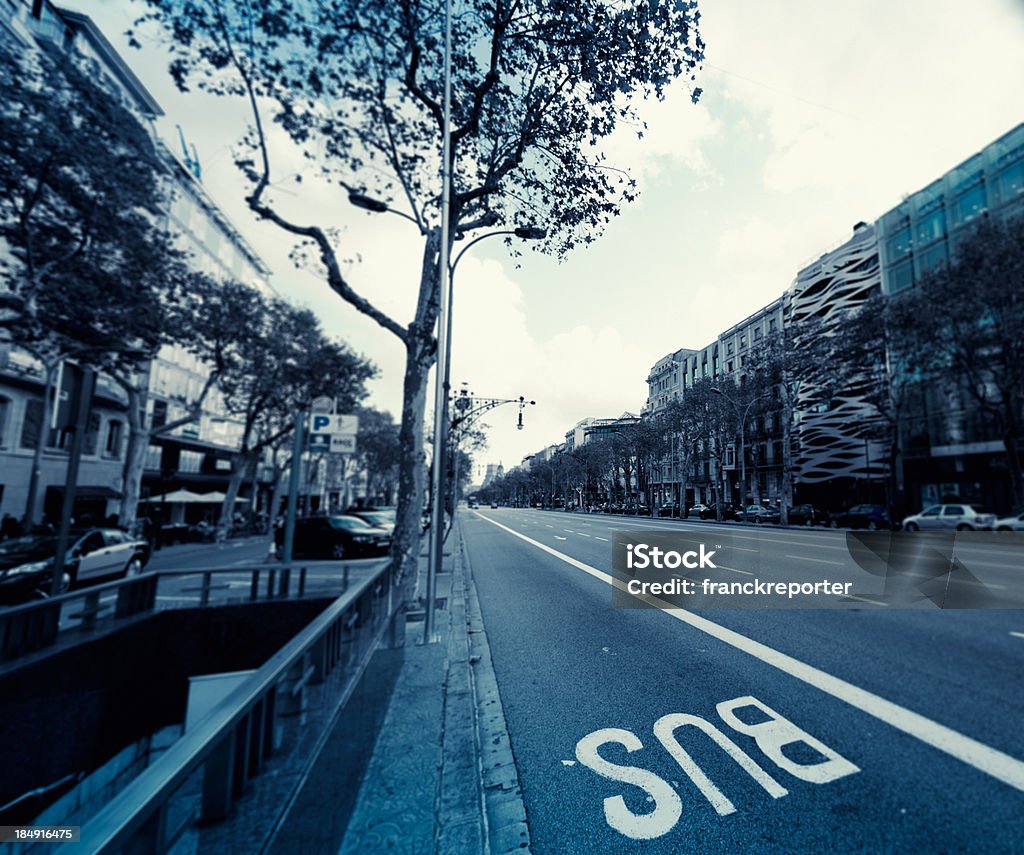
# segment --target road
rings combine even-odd
[[[777,556],[755,566],[764,579],[808,579],[805,557],[822,559],[814,573],[839,573],[845,533],[499,509],[463,513],[463,528],[523,790],[534,850],[539,853],[828,852],[1021,852],[1024,837],[1024,612],[1013,609],[955,611],[848,603],[843,609],[709,609],[698,611],[612,607],[611,561],[615,530],[644,531],[654,537],[688,531],[710,539],[758,537],[752,549]],[[700,572],[722,582],[752,578],[734,555],[728,566]],[[1006,551],[991,562],[1015,567],[1014,545],[974,545],[974,550]]]

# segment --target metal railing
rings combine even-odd
[[[248,783],[259,776],[267,762],[290,739],[282,722],[287,720],[295,743],[300,742],[294,732],[308,726],[302,698],[307,689],[330,680],[331,709],[345,705],[386,630],[391,626],[402,599],[387,565],[366,578],[356,582],[278,652],[210,711],[193,731],[188,732],[82,828],[81,839],[93,853],[167,852],[185,833],[224,819]],[[277,801],[284,812],[288,798]],[[279,818],[269,821],[272,829]]]
[[[348,589],[353,566],[368,573],[377,568],[378,561],[343,562],[331,561],[308,561],[259,565],[145,572],[139,575],[0,610],[0,664],[52,646],[77,634],[82,641],[96,630],[116,626],[118,622],[168,608],[180,608],[312,596],[336,596]],[[195,576],[195,585],[181,585]]]

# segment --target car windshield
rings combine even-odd
[[[386,512],[365,512],[360,515],[360,518],[376,525],[386,524],[393,524],[394,521],[390,514]]]
[[[372,528],[372,526],[363,520],[356,517],[348,516],[337,516],[329,518],[330,525],[336,529],[351,531],[363,530]]]

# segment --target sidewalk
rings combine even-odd
[[[523,802],[471,572],[462,547],[461,526],[457,523],[449,537],[437,588],[436,628],[441,642],[422,646],[423,622],[412,612],[406,628],[406,654],[339,855],[384,851],[430,855],[470,855],[480,853],[530,852],[530,842]],[[425,572],[425,556],[421,557],[421,574]]]

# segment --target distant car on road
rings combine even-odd
[[[384,528],[373,526],[356,516],[348,515],[333,515],[335,516],[309,517],[296,520],[293,550],[293,557],[324,560],[372,557],[386,554],[391,546],[392,533]],[[275,538],[279,557],[283,548],[284,530],[282,526],[276,531]]]
[[[780,519],[780,514],[778,510],[759,504],[752,504],[743,509],[736,517],[745,522],[753,522],[757,524],[768,523],[778,523]]]
[[[468,509],[479,509],[479,503],[474,499],[470,499],[468,502]]]
[[[678,502],[668,502],[661,505],[658,510],[658,516],[661,517],[678,518],[680,515],[680,506]]]
[[[141,573],[150,556],[150,547],[147,541],[137,539],[118,529],[108,528],[73,529],[70,536],[61,588],[65,591],[69,587],[112,577],[125,577]],[[22,536],[0,542],[0,603],[11,604],[46,596],[50,593],[57,542],[56,534]]]
[[[1015,516],[1002,517],[996,520],[993,528],[997,531],[1024,531],[1024,512]]]
[[[862,529],[879,530],[892,528],[892,522],[887,511],[883,506],[876,504],[858,504],[834,518],[837,527],[846,527],[856,529]]]
[[[831,526],[831,518],[828,512],[808,504],[801,504],[790,508],[788,515],[788,523],[794,525],[805,525],[809,526],[818,524],[826,526]]]
[[[497,501],[492,500],[490,504],[490,508],[492,509],[496,509],[499,507]]]
[[[927,508],[918,514],[909,516],[903,520],[903,528],[907,531],[930,530],[955,530],[959,531],[978,530],[991,530],[996,523],[996,517],[979,506],[966,504],[937,504]]]

